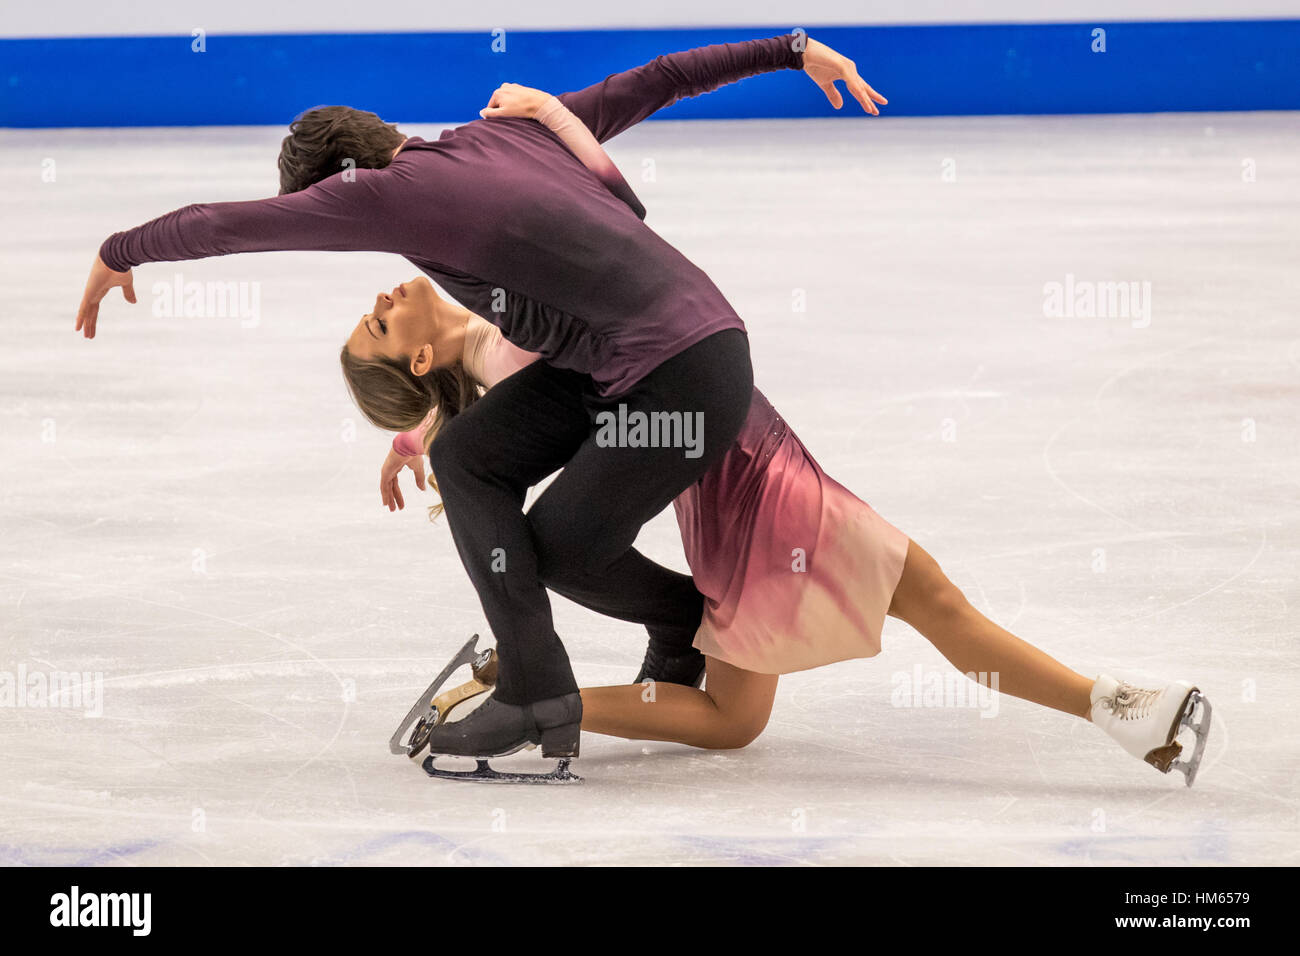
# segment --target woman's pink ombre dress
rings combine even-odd
[[[776,675],[878,653],[884,619],[902,571],[909,538],[826,474],[765,397],[756,388],[743,431],[718,464],[674,502],[687,560],[707,606],[694,645],[706,654],[748,670]]]

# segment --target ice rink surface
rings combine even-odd
[[[107,300],[94,342],[72,332],[76,307],[93,254],[105,236],[187,203],[274,195],[279,129],[5,131],[0,147],[0,337],[0,667],[14,683],[74,671],[103,698],[0,708],[0,862],[8,864],[1295,864],[1300,851],[1297,644],[1300,446],[1300,125],[1295,114],[1181,115],[642,124],[608,146],[649,209],[648,222],[711,275],[749,325],[758,382],[829,472],[926,547],[986,614],[1085,673],[1196,680],[1216,706],[1211,746],[1195,789],[1136,762],[1088,724],[1003,696],[992,709],[892,706],[902,675],[946,673],[943,658],[901,622],[888,622],[881,656],[783,678],[769,730],[745,751],[719,753],[585,736],[579,787],[489,787],[434,781],[386,749],[386,738],[419,691],[484,619],[443,523],[431,526],[409,481],[404,513],[382,510],[376,484],[387,441],[350,406],[338,368],[338,347],[376,294],[417,273],[396,256],[285,252],[137,268],[138,306]],[[630,681],[641,659],[643,633],[556,600],[556,618],[582,684]],[[1049,283],[1150,283],[1121,316],[1049,316]],[[185,282],[243,283],[251,308],[236,317],[171,315],[166,291]],[[643,531],[641,547],[684,569],[674,518],[666,512]]]

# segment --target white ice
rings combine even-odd
[[[284,253],[140,267],[137,306],[107,300],[94,342],[72,331],[85,273],[102,238],[184,204],[273,195],[279,129],[6,131],[0,143],[0,462],[0,672],[101,676],[102,717],[71,707],[0,706],[0,863],[38,863],[1293,864],[1297,861],[1297,565],[1300,459],[1300,127],[1293,113],[1161,116],[648,123],[617,138],[609,148],[649,208],[649,223],[710,274],[749,324],[758,381],[828,471],[931,551],[982,611],[1082,672],[1196,680],[1216,705],[1211,746],[1195,789],[1135,761],[1086,723],[1003,696],[992,718],[975,709],[891,707],[895,675],[947,670],[937,652],[902,624],[889,622],[881,656],[783,678],[768,732],[746,750],[720,753],[586,736],[576,788],[484,787],[434,781],[384,746],[401,713],[467,636],[486,627],[444,525],[431,525],[409,481],[404,513],[382,511],[376,482],[387,441],[351,407],[338,372],[337,348],[375,294],[416,273],[404,260],[380,255]],[[557,623],[583,684],[630,681],[643,653],[643,633],[556,600]],[[1044,286],[1081,281],[1151,283],[1150,316],[1052,318],[1044,314]],[[247,282],[260,294],[257,319],[157,316],[155,286],[181,281]],[[649,554],[684,568],[673,516],[664,513],[640,537]]]

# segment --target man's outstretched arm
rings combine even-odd
[[[879,113],[875,104],[888,102],[859,77],[854,63],[820,42],[801,35],[789,34],[772,38],[707,46],[662,56],[642,66],[609,77],[582,90],[560,94],[557,98],[590,129],[602,143],[658,111],[686,97],[696,96],[756,74],[785,69],[803,69],[821,87],[834,107],[838,109],[843,103],[834,81],[843,80],[849,91],[869,114]]]
[[[197,204],[183,207],[134,228],[112,235],[102,244],[85,287],[75,326],[87,339],[95,336],[99,304],[114,287],[121,287],[128,302],[135,302],[131,268],[148,262],[183,261],[237,253],[290,250],[402,252],[403,234],[384,213],[383,197],[372,187],[370,170],[357,170],[355,181],[344,181],[336,175],[302,191],[262,200]]]

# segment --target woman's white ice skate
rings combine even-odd
[[[1129,752],[1165,773],[1175,770],[1184,774],[1187,787],[1192,785],[1203,756],[1211,722],[1211,705],[1199,689],[1184,681],[1177,681],[1157,689],[1144,689],[1102,674],[1093,685],[1091,696],[1091,720]],[[1179,759],[1183,752],[1183,745],[1177,738],[1183,730],[1189,730],[1196,736],[1190,757]]]

